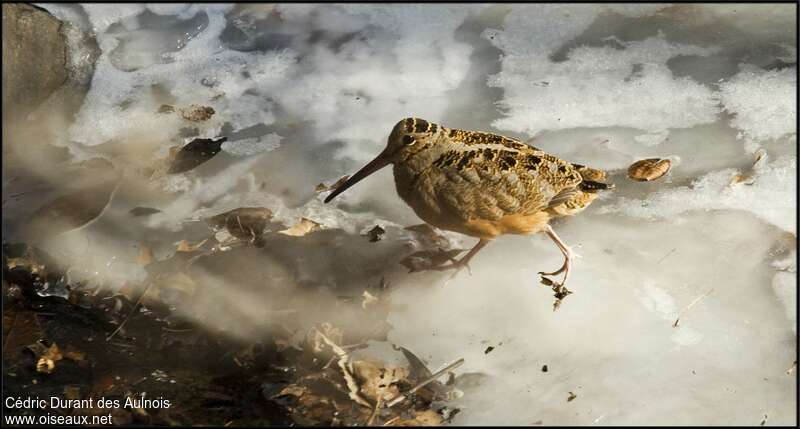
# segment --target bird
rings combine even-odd
[[[391,164],[398,196],[423,220],[432,226],[478,238],[479,242],[461,258],[431,269],[442,270],[469,268],[469,261],[495,237],[511,234],[528,235],[544,232],[555,244],[565,257],[561,268],[551,272],[539,272],[545,285],[552,285],[558,299],[572,292],[565,288],[575,254],[556,233],[550,225],[552,219],[574,215],[582,211],[596,199],[600,191],[614,188],[612,184],[605,182],[607,175],[605,171],[566,161],[519,140],[488,132],[453,129],[419,118],[410,117],[401,120],[391,129],[385,149],[374,159],[333,190],[323,202],[328,203],[346,190],[373,173]],[[548,278],[563,273],[563,278],[558,282]]]

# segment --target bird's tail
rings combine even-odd
[[[580,174],[583,180],[578,187],[584,191],[594,191],[611,189],[615,188],[613,184],[605,182],[607,178],[607,173],[602,170],[596,169],[578,164],[573,164]]]

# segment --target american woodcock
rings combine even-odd
[[[553,240],[565,257],[563,265],[554,272],[540,272],[545,283],[553,285],[558,294],[566,282],[574,254],[549,225],[551,219],[575,214],[585,209],[597,196],[598,191],[613,188],[611,184],[604,183],[606,172],[565,161],[515,139],[485,132],[450,129],[419,118],[406,118],[396,124],[389,135],[387,146],[379,155],[337,188],[325,199],[326,203],[369,175],[392,163],[397,192],[422,220],[434,226],[479,238],[479,242],[461,259],[433,269],[441,270],[466,267],[469,262],[491,239],[504,234],[533,234],[543,231]],[[564,279],[557,283],[543,277],[562,274]]]

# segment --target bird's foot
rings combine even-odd
[[[564,285],[565,281],[560,282],[556,282],[547,277],[542,276],[540,281],[544,285],[552,288],[554,295],[556,299],[553,305],[553,311],[556,311],[560,306],[564,298],[574,292],[568,289]]]
[[[540,281],[544,285],[552,288],[556,299],[553,310],[555,311],[560,307],[562,300],[573,292],[568,289],[565,286],[570,270],[571,260],[574,256],[574,253],[568,252],[569,256],[565,260],[564,264],[558,270],[551,273],[539,272],[541,277]],[[560,274],[565,273],[562,279],[559,283],[548,277]]]
[[[558,270],[551,272],[539,272],[537,273],[543,277],[547,276],[554,276],[559,274],[565,271],[567,266],[567,265],[566,261]]]

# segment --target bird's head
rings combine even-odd
[[[329,202],[341,193],[366,177],[388,165],[399,162],[405,162],[414,155],[433,147],[438,140],[434,137],[442,128],[436,124],[419,118],[406,118],[396,124],[389,135],[386,148],[380,154],[338,187],[325,199],[325,203]]]

